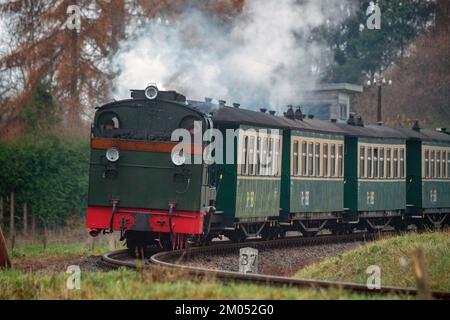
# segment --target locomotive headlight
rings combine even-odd
[[[183,153],[177,152],[176,153],[172,153],[171,157],[172,161],[176,166],[180,166],[184,164],[186,160],[186,159]]]
[[[107,149],[106,154],[106,159],[111,162],[115,162],[119,159],[120,155],[119,150],[116,148],[112,147],[112,148]]]
[[[156,98],[158,95],[158,87],[157,89],[156,85],[149,85],[145,90],[145,97],[146,95],[147,99],[152,100],[156,99]]]

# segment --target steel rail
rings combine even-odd
[[[246,274],[237,272],[203,268],[184,265],[179,262],[198,254],[215,254],[233,252],[243,247],[274,248],[278,246],[283,247],[305,245],[324,244],[339,241],[343,242],[348,241],[355,241],[372,240],[380,236],[376,234],[372,234],[363,233],[338,236],[324,236],[308,238],[300,237],[293,237],[268,241],[260,241],[226,244],[217,244],[206,247],[194,247],[183,250],[171,251],[164,251],[152,255],[149,260],[130,259],[126,260],[121,260],[117,258],[128,254],[128,250],[125,249],[112,252],[103,255],[102,260],[111,266],[124,267],[130,268],[151,267],[157,266],[173,270],[182,270],[191,275],[198,276],[207,276],[225,281],[230,281],[251,283],[280,286],[303,288],[332,288],[348,290],[356,293],[385,295],[394,294],[409,296],[418,296],[419,292],[414,288],[406,288],[391,286],[383,286],[378,289],[369,289],[366,285],[357,283],[307,279],[300,279],[288,277],[270,275],[254,274]],[[432,297],[436,299],[450,299],[450,292],[434,291],[430,291]]]

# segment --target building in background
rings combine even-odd
[[[351,106],[351,96],[363,92],[363,86],[346,83],[337,83],[335,84],[323,84],[319,85],[312,91],[307,91],[303,92],[303,97],[299,104],[304,115],[313,115],[315,119],[326,120],[336,119],[339,122],[345,122],[348,120]]]

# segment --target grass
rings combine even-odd
[[[21,271],[11,270],[0,272],[0,299],[216,299],[220,300],[233,299],[277,300],[286,299],[378,299],[387,297],[358,295],[337,289],[329,290],[300,289],[251,285],[247,284],[224,284],[211,279],[200,281],[192,281],[182,275],[157,273],[153,271],[138,272],[130,270],[121,269],[116,271],[106,272],[82,272],[80,290],[70,290],[66,289],[67,274],[61,272],[54,274],[25,273]],[[400,297],[391,296],[392,300]]]
[[[69,275],[62,271],[31,272],[17,269],[0,271],[0,299],[220,299],[382,299],[403,299],[398,296],[370,296],[352,293],[338,289],[301,289],[232,283],[224,284],[212,278],[197,280],[180,273],[145,270],[141,272],[123,269],[106,272],[88,272],[81,268],[81,290],[67,290],[66,285]],[[366,271],[367,266],[376,264],[381,267],[382,285],[415,286],[411,263],[404,267],[399,266],[399,258],[404,257],[407,261],[410,252],[419,245],[424,249],[430,285],[435,290],[450,290],[449,276],[450,258],[450,233],[409,234],[405,236],[385,239],[323,261],[305,268],[298,273],[298,277],[359,282],[365,283],[367,278]],[[16,265],[47,261],[73,260],[73,258],[99,254],[108,251],[107,242],[99,240],[94,249],[85,242],[71,243],[51,243],[45,250],[42,246],[32,245],[20,246],[12,253],[13,261]]]
[[[383,239],[342,254],[326,259],[321,262],[309,266],[299,271],[296,276],[300,278],[309,278],[325,280],[347,281],[361,283],[366,283],[368,276],[365,271],[371,265],[378,265],[381,270],[381,285],[388,285],[406,287],[416,287],[411,253],[420,246],[423,250],[428,281],[431,289],[435,290],[450,291],[450,232],[446,232],[410,233],[406,235]]]

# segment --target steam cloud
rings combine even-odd
[[[206,96],[241,103],[248,108],[269,107],[273,109],[283,109],[285,105],[298,103],[303,90],[312,89],[318,80],[322,62],[327,60],[328,51],[323,43],[311,40],[312,31],[317,27],[338,25],[341,20],[351,14],[346,1],[338,0],[248,0],[241,13],[235,16],[229,24],[193,8],[186,9],[176,21],[168,21],[158,17],[144,27],[139,34],[123,43],[114,60],[114,65],[120,72],[114,83],[114,94],[119,98],[129,98],[129,89],[143,88],[150,82],[157,83],[159,88],[172,89],[185,94],[188,98],[201,100]]]

